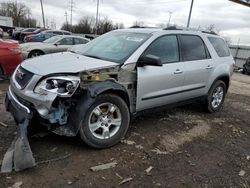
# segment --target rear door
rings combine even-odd
[[[151,66],[137,67],[138,80],[137,85],[137,100],[136,107],[138,111],[168,104],[176,102],[181,100],[181,94],[184,78],[183,70],[183,65],[180,61],[179,48],[177,37],[176,35],[167,35],[161,37],[157,39],[153,42],[151,44],[142,55],[152,55],[160,57],[163,64],[162,66]]]
[[[215,65],[211,58],[211,56],[203,40],[200,36],[196,35],[192,35],[182,34],[184,35],[180,35],[182,61],[184,66],[183,73],[184,71],[184,83],[183,87],[182,98],[187,99],[189,99],[201,96],[206,94],[206,87]]]

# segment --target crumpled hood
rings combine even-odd
[[[50,74],[59,73],[76,73],[81,72],[86,70],[90,70],[99,68],[117,66],[118,64],[116,63],[98,59],[92,58],[77,54],[69,52],[65,52],[61,53],[58,53],[45,55],[25,60],[21,65],[23,68],[35,74],[43,76]]]

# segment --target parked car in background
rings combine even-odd
[[[23,41],[24,41],[24,38],[29,35],[32,35],[37,34],[47,29],[43,28],[38,28],[40,29],[36,28],[28,28],[27,30],[23,30],[20,34],[20,40]]]
[[[12,35],[12,39],[18,40],[18,39],[20,36],[21,31],[25,29],[23,28],[17,28],[17,27],[13,30]]]
[[[250,56],[246,61],[246,62],[243,66],[243,68],[242,73],[245,74],[250,74]]]
[[[20,45],[22,50],[23,57],[26,59],[26,58],[30,58],[46,54],[52,53],[63,52],[69,50],[67,49],[71,47],[74,45],[84,44],[90,41],[88,39],[81,37],[69,35],[56,35],[58,36],[54,36],[42,42],[33,42],[25,43]]]
[[[68,31],[62,30],[48,30],[43,32],[47,33],[51,33],[55,35],[72,35],[72,33]]]
[[[10,77],[13,72],[18,65],[22,62],[23,58],[22,59],[21,49],[19,45],[16,41],[10,41],[12,40],[5,41],[0,39],[0,77]]]
[[[52,33],[41,32],[41,33],[33,35],[29,35],[24,38],[24,42],[42,42],[56,35]]]
[[[4,32],[2,28],[0,28],[0,38],[3,38],[4,34]]]

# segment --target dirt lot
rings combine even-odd
[[[84,145],[79,138],[69,138],[61,137],[50,134],[42,138],[31,138],[30,143],[37,162],[64,156],[68,156],[67,158],[57,161],[40,164],[36,167],[19,173],[3,174],[0,175],[0,188],[12,186],[16,182],[22,182],[22,187],[26,188],[33,187],[150,187],[205,187],[242,187],[246,188],[250,187],[250,90],[250,76],[238,74],[234,74],[232,83],[223,108],[221,112],[214,114],[208,114],[204,113],[198,104],[190,105],[140,117],[133,121],[126,137],[127,142],[122,143],[112,148],[104,150],[93,150]],[[0,120],[10,126],[7,128],[0,126],[0,158],[1,160],[13,138],[16,130],[14,123],[10,115],[4,111],[4,94],[7,88],[8,82],[0,83]],[[90,167],[106,163],[112,162],[117,161],[117,166],[111,169],[95,172],[90,171]],[[122,180],[127,178],[134,178],[129,182],[119,185]],[[151,166],[154,168],[147,174],[145,170]]]

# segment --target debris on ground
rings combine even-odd
[[[156,149],[150,150],[153,152],[160,155],[164,155],[168,154],[168,152],[159,150],[157,147]]]
[[[135,147],[138,149],[143,149],[143,146],[141,145],[136,145]]]
[[[22,183],[24,182],[20,181],[15,183],[10,187],[13,188],[22,188],[20,187],[24,184]]]
[[[147,175],[151,175],[151,173],[150,173],[153,168],[151,165],[150,167],[145,170]]]
[[[55,152],[57,149],[57,147],[55,147],[50,150],[51,152]]]
[[[96,166],[90,168],[90,170],[95,172],[96,171],[105,170],[110,168],[114,168],[117,164],[117,162],[113,162],[109,163]]]
[[[6,128],[8,127],[8,125],[2,122],[0,122],[0,125]]]
[[[36,163],[31,150],[28,139],[27,134],[27,128],[29,124],[29,120],[27,117],[25,120],[19,123],[18,124],[19,130],[18,134],[14,139],[11,144],[4,156],[4,157],[1,168],[1,172],[4,173],[8,173],[12,171],[13,169],[17,172],[22,171],[22,170],[36,166]]]
[[[121,181],[119,184],[120,185],[127,183],[133,180],[134,179],[130,177],[128,178],[127,178]]]
[[[120,179],[123,179],[122,176],[121,176],[117,173],[114,174]]]
[[[121,143],[129,145],[133,145],[136,144],[134,141],[126,140],[122,140]]]
[[[239,172],[239,176],[243,177],[246,173],[244,170],[242,170]]]
[[[250,155],[249,155],[245,158],[248,160],[250,160]]]
[[[72,181],[68,181],[68,185],[72,185],[73,182]]]

